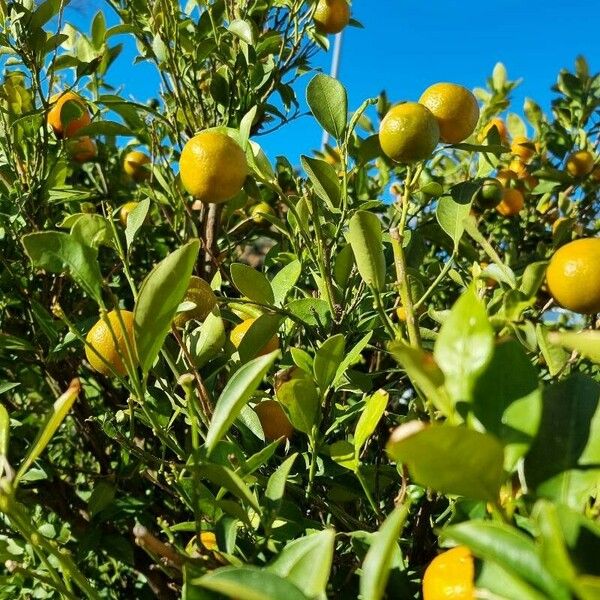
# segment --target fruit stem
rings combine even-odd
[[[313,425],[311,433],[309,437],[309,441],[311,450],[311,459],[309,469],[309,476],[308,483],[306,488],[305,497],[308,501],[311,495],[313,487],[316,470],[317,454],[317,449],[318,441],[317,443],[318,430],[317,426]]]

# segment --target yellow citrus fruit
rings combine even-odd
[[[56,94],[50,98],[51,107],[47,116],[47,121],[54,131],[57,136],[66,138],[74,136],[80,129],[90,124],[91,120],[90,114],[84,101],[80,96],[73,92],[67,92],[62,94]],[[65,121],[65,117],[61,114],[63,107],[67,102],[72,102],[77,104],[81,114]]]
[[[97,154],[97,147],[95,141],[88,136],[84,136],[70,141],[67,146],[68,151],[73,160],[78,163],[82,164],[96,158]]]
[[[184,301],[194,303],[195,307],[176,315],[173,322],[176,327],[183,327],[189,320],[194,319],[201,322],[205,320],[208,315],[217,304],[217,298],[208,282],[196,276],[191,276],[188,288],[184,297]]]
[[[556,232],[559,227],[563,222],[567,221],[567,217],[559,217],[553,222],[552,226],[552,230],[553,234],[556,234]]]
[[[287,415],[280,404],[274,400],[265,400],[256,405],[255,409],[262,426],[266,441],[272,441],[284,437],[289,440],[292,437],[294,429]]]
[[[235,327],[234,327],[230,333],[230,340],[235,347],[238,348],[247,332],[256,320],[256,318],[250,318],[243,321]],[[279,340],[275,334],[260,350],[256,356],[262,356],[271,353],[279,348]]]
[[[133,327],[134,317],[132,311],[119,310],[124,328],[122,328],[117,311],[113,310],[106,314],[106,320],[101,318],[90,330],[86,337],[85,355],[88,361],[94,370],[104,375],[111,375],[113,371],[120,375],[125,375],[127,370],[123,361],[123,356],[127,360],[128,354],[126,338],[129,342],[129,346],[133,349],[134,340],[133,335]],[[104,362],[98,355],[102,355]],[[95,353],[92,348],[96,349]]]
[[[189,194],[204,202],[211,203],[222,203],[232,198],[241,190],[248,172],[247,162],[244,152],[238,143],[226,134],[215,131],[204,131],[191,138],[184,147],[179,162],[181,179],[184,187]]]
[[[546,277],[548,288],[552,296],[558,304],[567,309],[582,314],[590,314],[600,312],[600,238],[583,238],[568,243],[557,250],[552,257],[547,268]]]
[[[421,104],[412,102],[408,102],[392,107],[381,122],[379,133],[379,139],[382,150],[390,158],[395,161],[405,163],[427,159],[438,144],[440,135],[438,122],[430,110]]]
[[[506,143],[508,139],[508,131],[506,126],[503,120],[497,117],[493,117],[487,124],[483,129],[479,135],[478,138],[481,142],[485,141],[489,133],[493,127],[495,127],[500,137],[502,143]]]
[[[129,152],[125,155],[123,163],[124,172],[136,182],[141,182],[146,180],[150,177],[150,172],[146,166],[151,163],[150,157],[144,153],[138,150]]]
[[[119,219],[123,227],[127,227],[127,221],[130,214],[139,204],[139,203],[135,201],[131,201],[124,204],[121,208],[119,212]]]
[[[268,223],[268,219],[265,218],[265,214],[266,215],[274,216],[274,212],[272,208],[268,203],[264,202],[260,202],[252,208],[250,215],[252,219],[257,225],[261,225],[265,223]]]
[[[205,549],[210,551],[214,551],[218,550],[218,545],[215,533],[208,531],[202,531],[199,535],[199,539],[201,544]]]
[[[502,183],[498,179],[492,178],[486,178],[482,183],[480,188],[476,194],[475,201],[480,208],[485,209],[495,208],[501,201],[504,191]]]
[[[594,156],[588,151],[583,150],[572,153],[567,159],[566,164],[566,168],[569,174],[574,177],[582,177],[590,174],[594,168]]]
[[[534,156],[536,151],[531,147],[532,143],[526,136],[517,136],[513,138],[511,146],[511,150],[512,154],[520,159],[524,163],[528,163]]]
[[[425,572],[423,579],[423,600],[475,600],[475,588],[474,584],[475,568],[473,557],[469,549],[463,546],[458,546],[439,555],[430,563]]]
[[[521,191],[513,188],[506,188],[503,193],[502,201],[497,205],[496,210],[506,217],[511,217],[519,214],[519,212],[524,208],[524,197]]]
[[[349,6],[346,0],[319,0],[314,15],[314,22],[319,32],[326,34],[335,34],[340,32],[348,25],[350,18],[350,11]]]
[[[524,179],[528,177],[529,173],[526,166],[519,158],[514,158],[509,165],[509,170],[516,174],[518,179]]]
[[[429,87],[422,95],[419,102],[428,108],[437,119],[440,131],[440,137],[442,141],[452,144],[460,143],[469,137],[475,129],[479,118],[479,107],[476,99],[472,92],[463,86],[451,83],[438,83]]]

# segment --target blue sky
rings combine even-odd
[[[476,0],[430,0],[426,2],[398,0],[353,0],[353,16],[364,24],[365,29],[347,28],[344,37],[340,78],[349,91],[350,108],[354,109],[365,99],[385,89],[391,101],[417,100],[424,89],[436,81],[452,81],[471,88],[484,85],[496,62],[504,62],[511,79],[523,78],[522,84],[514,94],[513,110],[520,113],[525,97],[532,97],[548,110],[552,96],[550,88],[562,66],[572,68],[577,54],[586,55],[593,73],[600,68],[600,38],[597,31],[600,15],[600,0]],[[296,163],[300,154],[309,153],[320,146],[321,133],[317,124],[309,117],[305,117],[272,134],[257,139],[271,158],[283,153]],[[141,101],[157,95],[158,83],[152,68],[147,65],[132,66],[135,49],[131,43],[111,70],[109,80],[115,85],[123,85],[124,94]],[[68,13],[68,21],[89,32],[92,17],[98,8],[106,6],[101,0],[76,1]],[[328,72],[332,51],[319,55],[316,64]],[[299,97],[303,98],[308,77],[303,77],[297,87]],[[107,12],[109,23],[115,18]]]

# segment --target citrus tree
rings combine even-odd
[[[472,92],[454,83],[433,83],[420,97],[390,103],[385,94],[349,107],[344,84],[312,69],[312,58],[328,49],[328,36],[354,24],[346,0],[199,0],[191,3],[106,0],[120,23],[109,28],[101,11],[84,32],[66,22],[63,0],[0,2],[2,81],[0,85],[0,319],[0,514],[1,598],[147,598],[297,600],[332,598],[591,600],[600,598],[600,385],[598,381],[600,289],[599,192],[600,76],[591,76],[584,58],[558,76],[550,115],[531,100],[509,113],[514,83],[499,63],[484,87]],[[306,99],[312,115],[333,141],[311,156],[266,158],[260,138],[302,114],[295,83],[301,76],[307,83]],[[122,51],[121,35],[134,39],[139,60],[152,64],[161,78],[155,99],[145,105],[125,98],[109,83],[110,70]]]

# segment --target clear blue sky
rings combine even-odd
[[[534,97],[547,111],[551,98],[550,88],[562,66],[572,68],[577,54],[585,55],[593,72],[600,69],[599,0],[487,0],[415,0],[353,0],[353,16],[364,25],[365,29],[349,28],[345,31],[340,78],[349,90],[350,108],[354,109],[366,98],[386,89],[391,101],[417,100],[424,88],[437,81],[450,81],[460,83],[470,88],[483,86],[495,63],[499,61],[505,63],[510,79],[523,78],[523,83],[514,95],[513,111],[520,112],[525,97]],[[256,138],[270,157],[283,153],[296,163],[300,154],[309,153],[320,145],[321,133],[318,126],[310,117],[305,117],[273,134]],[[115,85],[122,85],[126,95],[141,101],[157,95],[158,84],[152,68],[147,65],[132,66],[135,49],[131,43],[112,68],[109,79]],[[68,12],[68,21],[89,32],[92,17],[97,10],[106,6],[101,0],[76,0]],[[319,55],[317,65],[328,71],[332,51]],[[303,77],[298,86],[298,95],[303,99],[308,77]],[[108,22],[114,23],[114,16],[107,11]]]

